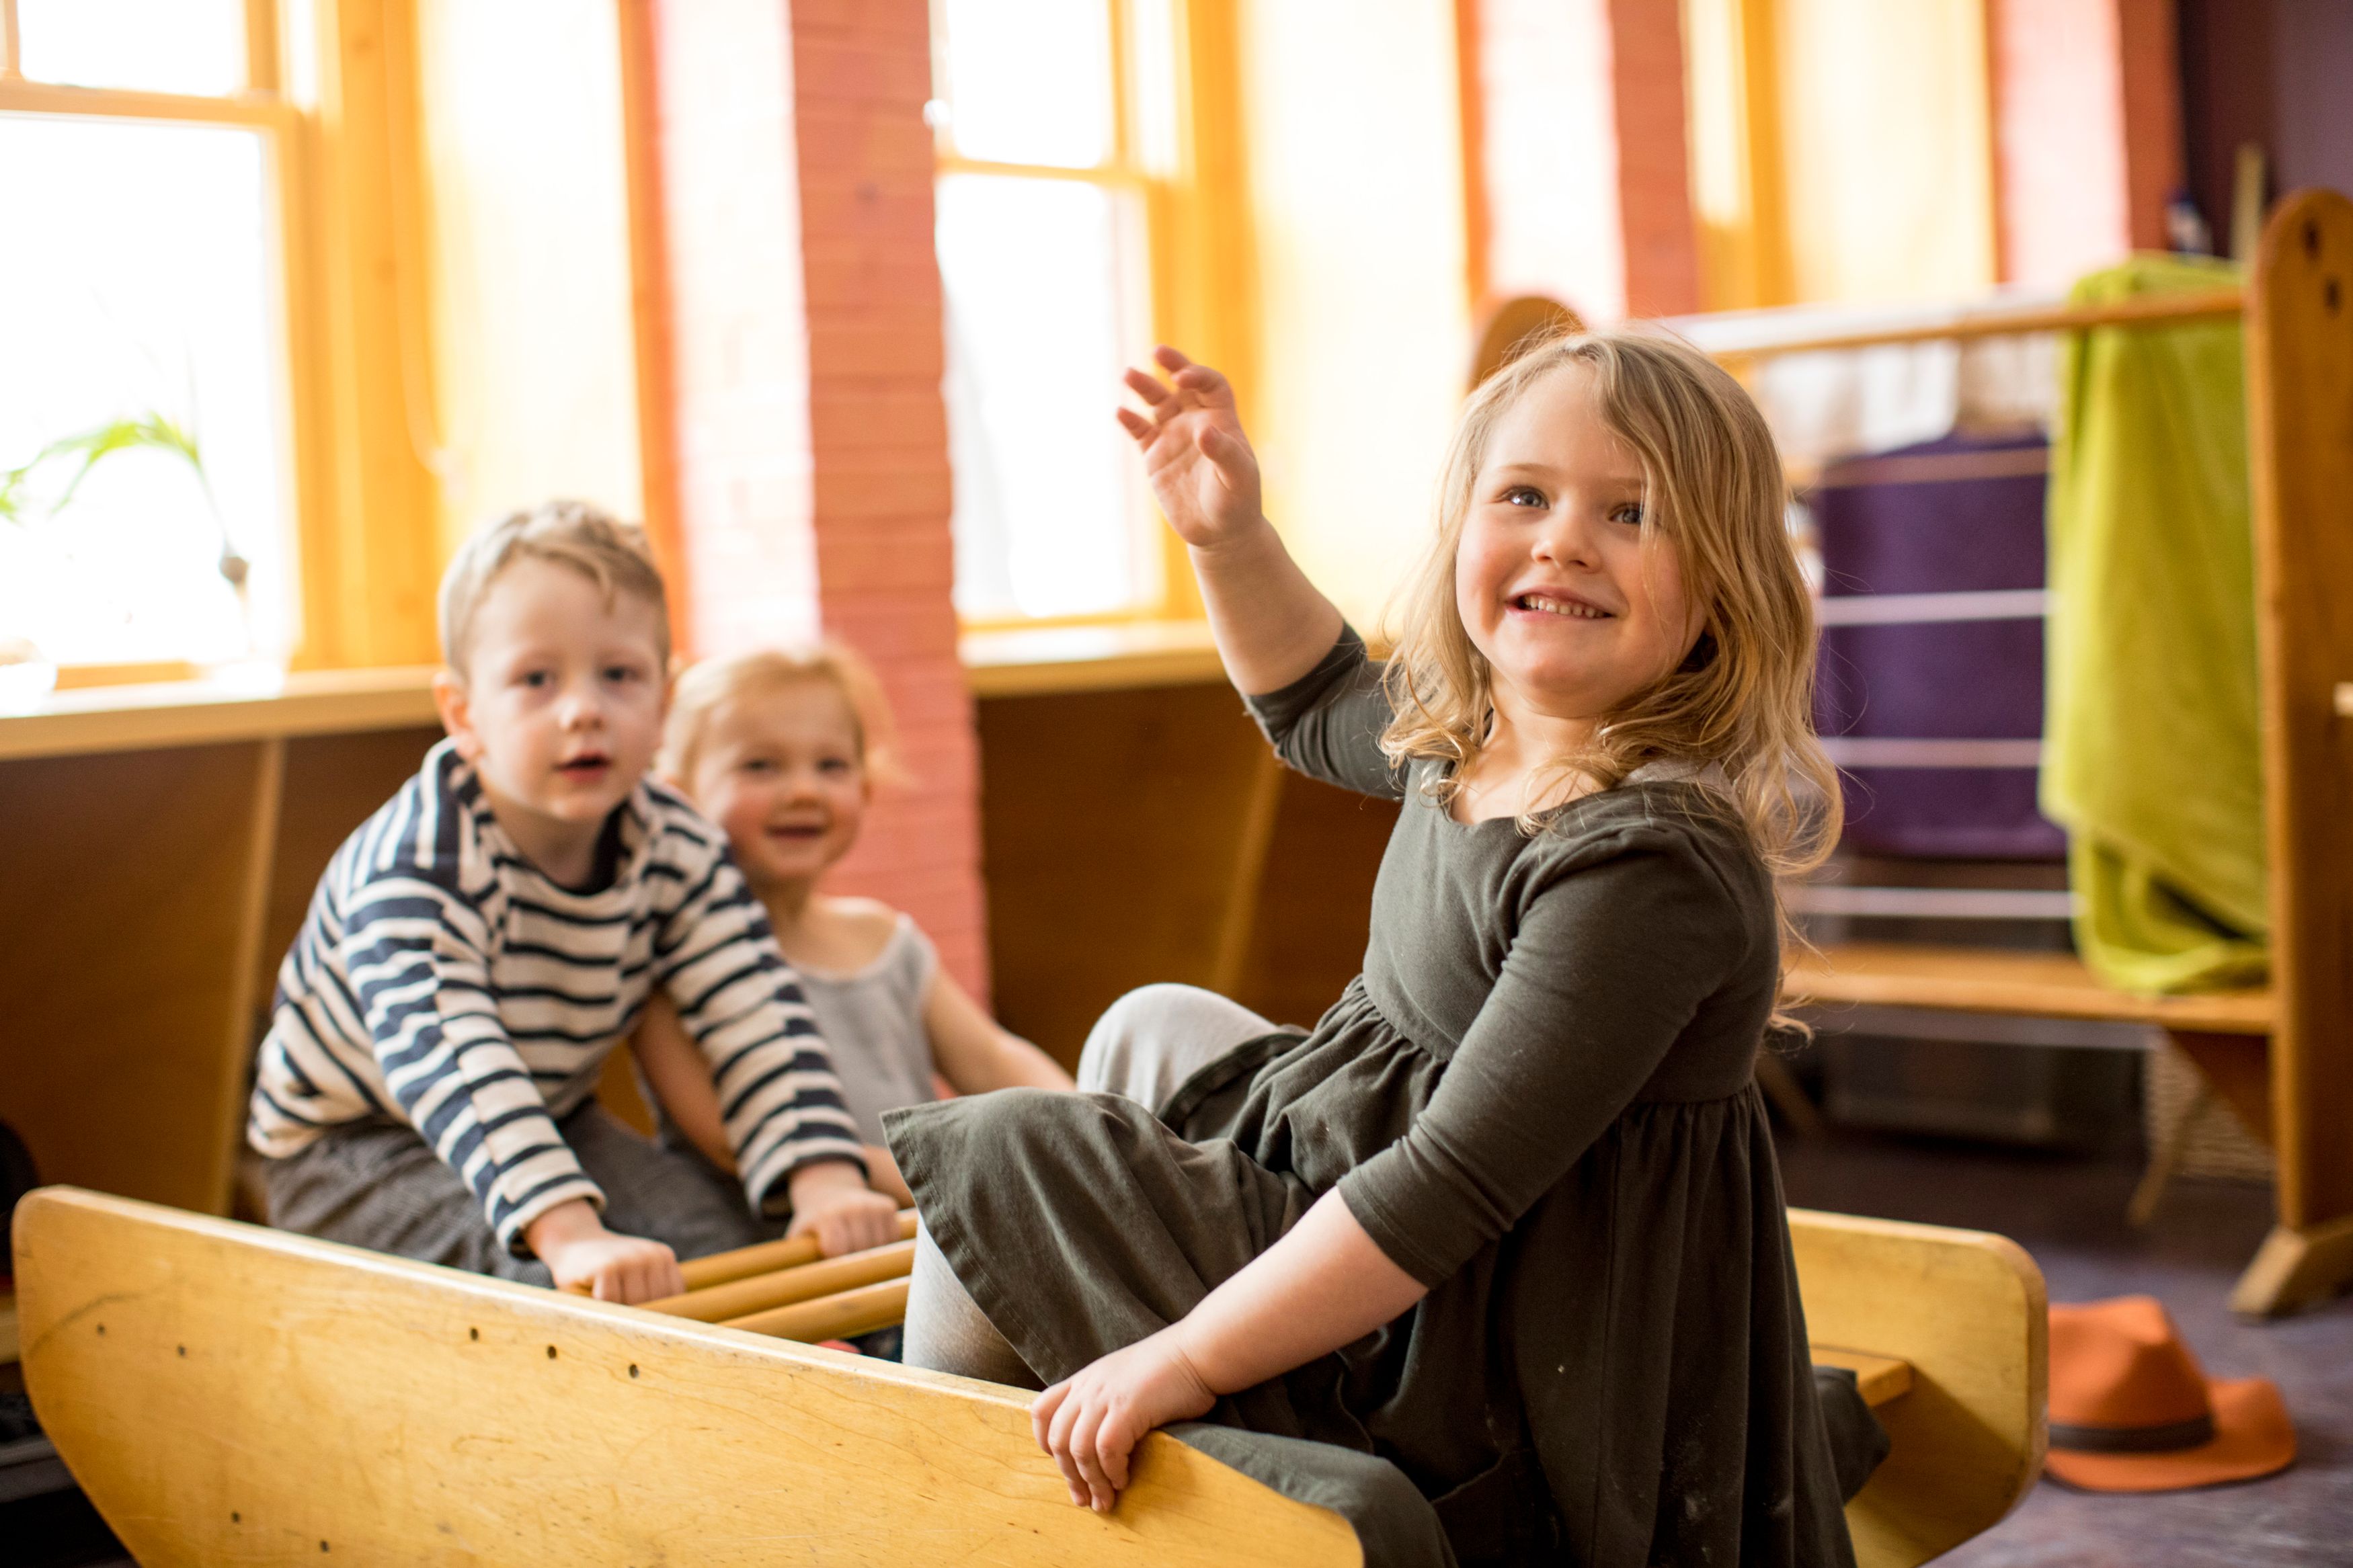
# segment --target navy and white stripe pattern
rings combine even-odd
[[[553,1206],[575,1198],[603,1202],[554,1124],[593,1095],[605,1057],[632,1031],[654,986],[665,987],[713,1070],[730,1140],[754,1206],[795,1170],[816,1159],[861,1157],[860,1139],[797,980],[777,949],[764,910],[732,862],[723,836],[674,793],[642,783],[620,809],[618,868],[609,887],[584,894],[556,885],[521,856],[491,813],[473,771],[445,740],[398,793],[341,846],[322,879],[301,931],[280,968],[273,1024],[260,1048],[248,1139],[265,1156],[290,1155],[338,1123],[385,1115],[409,1122],[470,1187],[504,1245],[523,1254],[522,1227]]]

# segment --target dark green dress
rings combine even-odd
[[[1011,1091],[890,1113],[890,1142],[935,1239],[976,1304],[1039,1375],[1051,1382],[1173,1321],[1274,1241],[1331,1187],[1391,1259],[1432,1289],[1416,1309],[1356,1343],[1236,1396],[1176,1435],[1285,1491],[1349,1516],[1372,1563],[1850,1564],[1853,1559],[1809,1358],[1778,1171],[1752,1066],[1776,995],[1779,952],[1769,877],[1733,812],[1700,783],[1635,780],[1563,807],[1532,837],[1506,819],[1461,826],[1390,769],[1374,743],[1391,713],[1353,632],[1306,679],[1251,705],[1286,763],[1318,778],[1406,801],[1376,887],[1366,970],[1308,1035],[1254,1040],[1195,1076],[1157,1115],[1118,1097]]]

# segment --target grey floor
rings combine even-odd
[[[2284,1321],[2256,1325],[2235,1319],[2224,1306],[2229,1289],[2270,1225],[2268,1189],[2225,1182],[2178,1181],[2147,1232],[2134,1231],[2122,1217],[2138,1168],[2125,1159],[2076,1158],[1836,1135],[1818,1143],[1785,1137],[1780,1152],[1791,1205],[2000,1231],[2026,1246],[2042,1268],[2053,1302],[2145,1292],[2159,1298],[2212,1376],[2268,1376],[2279,1384],[2299,1435],[2299,1462],[2278,1476],[2230,1487],[2140,1496],[2079,1492],[2045,1479],[2004,1523],[1938,1562],[1955,1568],[2347,1568],[2353,1563],[2353,1298]]]

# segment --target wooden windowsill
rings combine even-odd
[[[1217,683],[1226,679],[1206,620],[1173,620],[967,632],[960,640],[959,651],[973,694],[982,698]]]
[[[61,666],[57,671],[55,689],[61,691],[128,685],[174,684],[203,679],[206,671],[194,663],[181,658],[151,661]]]
[[[243,678],[220,676],[153,684],[106,686],[55,692],[34,713],[0,717],[0,759],[106,752],[438,724],[430,691],[431,667],[401,667]]]
[[[124,751],[435,724],[438,721],[430,692],[432,667],[412,666],[261,677],[211,676],[152,683],[96,686],[54,692],[31,714],[0,716],[0,760]],[[959,646],[972,691],[980,698],[1221,682],[1224,677],[1206,621],[1155,621],[1102,626],[993,630],[965,634]]]

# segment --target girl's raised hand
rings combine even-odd
[[[1161,346],[1153,357],[1169,378],[1166,384],[1147,371],[1130,369],[1124,382],[1146,405],[1148,416],[1123,406],[1117,417],[1142,450],[1155,495],[1173,528],[1189,545],[1211,547],[1242,536],[1262,521],[1260,477],[1255,457],[1240,423],[1231,387],[1219,372],[1194,363],[1174,348]]]
[[[1040,1394],[1031,1404],[1033,1431],[1041,1447],[1052,1456],[1069,1485],[1072,1502],[1108,1513],[1130,1479],[1129,1458],[1134,1447],[1150,1431],[1169,1422],[1205,1415],[1215,1404],[1215,1395],[1176,1345],[1173,1330],[1165,1330],[1096,1361]]]

